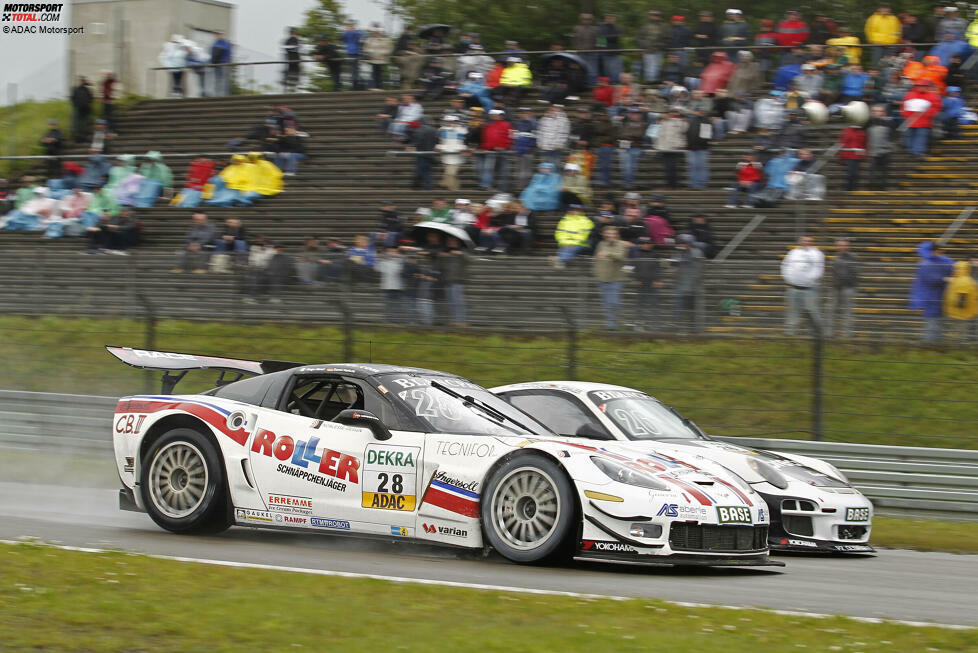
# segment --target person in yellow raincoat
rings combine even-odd
[[[247,157],[251,165],[250,175],[246,192],[254,192],[264,196],[273,196],[283,191],[283,172],[271,162],[263,158],[262,154],[258,152],[250,152]]]
[[[247,186],[252,175],[251,170],[251,166],[246,156],[241,154],[234,154],[231,158],[230,164],[221,171],[219,175],[224,181],[227,188],[243,192],[248,190]]]
[[[978,315],[978,284],[971,276],[969,263],[965,261],[959,261],[954,264],[953,275],[946,287],[943,300],[945,317],[952,321],[951,332],[956,333],[959,340],[964,341],[967,337],[974,320]]]

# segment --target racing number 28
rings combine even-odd
[[[388,475],[387,473],[378,473],[378,483],[377,492],[382,493],[402,494],[403,490],[403,478],[401,474]],[[388,483],[390,483],[390,490],[388,490]]]

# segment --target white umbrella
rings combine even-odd
[[[427,221],[416,224],[412,229],[412,236],[419,245],[426,245],[427,232],[435,231],[458,239],[463,246],[467,248],[473,248],[474,244],[465,230],[459,227],[449,224],[431,221]]]

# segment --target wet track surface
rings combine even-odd
[[[494,555],[482,560],[469,553],[404,542],[368,541],[349,537],[234,528],[218,536],[197,537],[179,536],[163,532],[144,514],[118,511],[116,483],[110,464],[106,473],[73,477],[70,470],[27,481],[21,461],[16,471],[8,465],[0,464],[0,539],[9,540],[27,536],[69,545],[120,549],[154,554],[413,578],[622,596],[652,597],[677,601],[758,607],[978,626],[978,596],[973,587],[978,574],[978,556],[886,550],[873,557],[780,556],[786,568],[675,568],[577,563],[564,567],[526,567],[511,564]]]

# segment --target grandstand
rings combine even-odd
[[[857,336],[903,335],[916,330],[920,320],[905,307],[916,247],[921,239],[938,237],[973,198],[978,177],[971,167],[977,130],[965,128],[960,140],[940,142],[922,163],[898,152],[890,169],[894,191],[843,191],[844,167],[833,162],[823,167],[830,189],[825,202],[783,202],[774,209],[722,209],[740,153],[750,148],[752,136],[729,136],[711,156],[711,185],[709,191],[663,190],[661,167],[656,157],[643,158],[638,184],[646,198],[652,192],[666,194],[672,215],[683,225],[695,211],[708,215],[721,248],[757,214],[766,220],[723,262],[706,266],[706,332],[738,334],[780,334],[783,300],[777,262],[801,230],[815,235],[824,248],[837,236],[849,236],[864,264],[864,285],[857,304]],[[345,241],[374,229],[380,200],[395,201],[403,215],[437,197],[485,200],[488,194],[477,189],[470,166],[463,169],[463,189],[457,193],[411,190],[412,162],[409,156],[387,156],[396,146],[377,128],[375,118],[383,94],[364,92],[333,93],[143,101],[121,115],[113,153],[143,153],[152,148],[170,154],[225,151],[227,142],[261,121],[269,105],[286,105],[296,111],[307,132],[309,156],[297,177],[286,178],[286,192],[246,208],[209,208],[207,212],[216,222],[231,214],[242,218],[252,236],[263,233],[295,252],[306,234],[337,236]],[[37,234],[4,232],[0,237],[0,274],[6,281],[0,288],[0,305],[5,313],[142,315],[139,296],[154,302],[160,316],[208,319],[327,321],[339,319],[338,299],[345,299],[358,321],[381,319],[380,293],[375,287],[335,288],[288,287],[281,304],[273,307],[242,305],[239,279],[232,275],[187,276],[168,273],[188,225],[190,210],[161,205],[136,211],[146,228],[146,242],[129,258],[81,256],[82,244],[76,239],[42,241]],[[555,328],[565,324],[557,307],[569,308],[583,327],[599,325],[598,301],[586,259],[577,261],[565,271],[552,270],[543,256],[554,251],[553,231],[559,214],[542,214],[535,252],[530,257],[482,258],[475,261],[467,290],[472,324],[494,328]],[[978,229],[968,222],[949,243],[952,257],[966,256]],[[809,146],[822,149],[836,142],[839,122],[810,130]],[[179,187],[189,158],[168,157]],[[425,103],[428,116],[440,116],[442,103]],[[664,315],[671,316],[671,300],[662,299]]]

